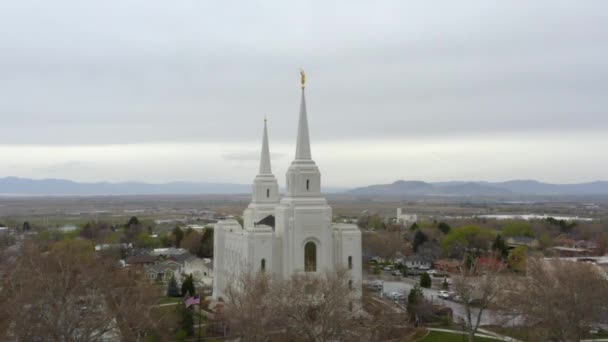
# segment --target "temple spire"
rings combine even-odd
[[[311,160],[311,155],[309,133],[307,118],[306,104],[305,97],[305,75],[303,71],[301,71],[301,79],[302,89],[300,111],[298,129],[297,138],[296,153],[295,160]]]
[[[267,119],[265,116],[264,121],[263,139],[261,155],[260,162],[259,174],[272,174],[271,167],[269,148],[267,128]]]

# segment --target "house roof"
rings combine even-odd
[[[146,269],[148,272],[153,271],[158,273],[159,272],[165,272],[169,270],[174,271],[179,269],[180,267],[179,265],[173,262],[165,262],[167,261],[155,264],[146,266]]]
[[[187,250],[186,250],[182,248],[177,248],[172,247],[168,248],[160,248],[154,249],[153,254],[158,255],[170,255],[172,256],[187,253]]]
[[[137,255],[133,256],[130,256],[125,259],[126,264],[142,264],[153,263],[157,260],[157,256],[147,255]]]
[[[188,260],[196,259],[196,256],[195,256],[190,253],[186,251],[186,252],[180,254],[170,255],[168,258],[168,260],[170,260],[184,264],[183,263]]]

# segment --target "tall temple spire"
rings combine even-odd
[[[301,81],[302,89],[300,110],[299,119],[297,138],[296,153],[295,160],[311,160],[311,155],[309,133],[307,118],[306,104],[305,97],[305,75],[303,70],[301,70]]]
[[[263,139],[261,155],[260,162],[259,174],[272,174],[271,167],[268,138],[267,127],[267,119],[265,116],[264,121]]]

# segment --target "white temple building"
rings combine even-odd
[[[355,224],[332,223],[332,210],[321,192],[321,174],[311,155],[304,85],[304,78],[302,74],[302,88],[295,158],[286,173],[286,194],[281,196],[276,178],[272,173],[266,119],[264,125],[262,147],[259,171],[253,182],[251,202],[243,214],[243,226],[233,219],[224,220],[216,223],[214,235],[214,274],[213,295],[215,299],[222,297],[226,286],[243,271],[270,272],[279,279],[285,279],[297,272],[330,272],[341,268],[349,269],[352,283],[360,288],[362,278],[361,233]]]

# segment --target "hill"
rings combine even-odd
[[[397,197],[420,196],[498,196],[521,195],[539,196],[556,195],[608,195],[608,182],[601,181],[573,184],[558,184],[544,183],[533,180],[515,180],[503,182],[477,182],[473,181],[465,182],[458,181],[429,183],[420,181],[406,181],[400,180],[393,183],[374,185],[353,189],[346,192],[347,194],[362,197]]]

